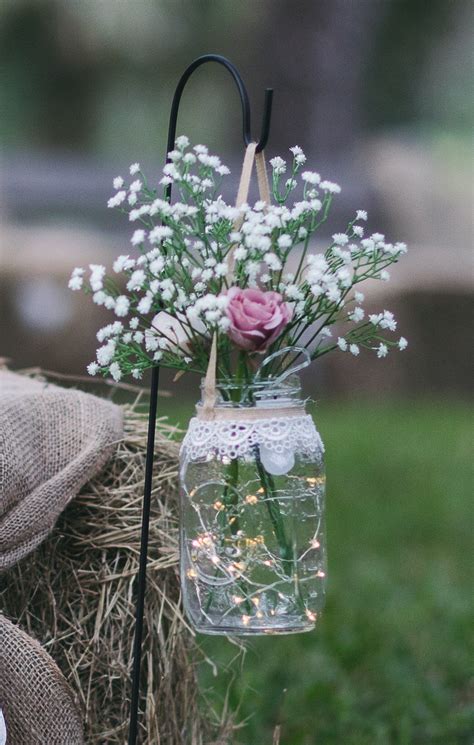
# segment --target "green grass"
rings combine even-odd
[[[236,648],[224,639],[202,637],[206,653],[221,664],[221,672],[215,679],[207,667],[201,676],[212,700],[223,701],[231,673],[235,678],[230,690],[230,706],[247,725],[236,736],[243,745],[271,745],[274,726],[281,723],[281,745],[470,745],[474,740],[474,725],[469,640],[473,617],[472,594],[473,513],[470,504],[472,430],[468,406],[454,403],[412,403],[382,405],[322,405],[316,412],[317,423],[326,445],[328,485],[327,503],[329,566],[327,606],[315,632],[296,636],[264,638],[250,641],[243,666],[235,660]]]

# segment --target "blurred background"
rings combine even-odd
[[[2,0],[0,7],[1,118],[0,243],[0,355],[15,369],[39,366],[62,373],[82,374],[96,349],[95,332],[108,318],[85,297],[66,288],[71,268],[91,261],[110,265],[114,256],[129,250],[129,225],[105,207],[114,176],[127,173],[129,163],[139,161],[150,176],[162,167],[171,97],[182,71],[196,56],[210,51],[226,55],[239,67],[252,100],[253,130],[258,137],[264,87],[275,87],[269,158],[296,144],[303,146],[311,167],[344,186],[327,227],[327,236],[343,228],[356,208],[369,210],[368,228],[409,244],[409,253],[392,272],[392,281],[374,289],[367,308],[393,310],[410,347],[381,361],[372,356],[327,355],[305,378],[307,394],[319,400],[317,419],[328,445],[330,572],[328,610],[318,635],[252,644],[243,673],[234,680],[230,702],[247,726],[238,734],[243,745],[267,745],[280,722],[282,745],[470,743],[474,734],[467,634],[473,576],[466,558],[472,548],[473,518],[467,497],[472,489],[470,403],[472,372],[471,336],[473,268],[473,0],[240,0],[167,2],[158,0]],[[178,131],[218,152],[236,175],[242,157],[240,106],[233,85],[224,69],[209,64],[195,73],[183,96]],[[165,376],[164,387],[180,396],[162,399],[162,410],[185,424],[198,388],[187,382],[179,389]],[[204,675],[205,681],[223,701],[227,683]],[[214,642],[208,647],[227,664],[228,646]]]

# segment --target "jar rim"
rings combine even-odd
[[[229,378],[216,380],[217,406],[244,406],[248,407],[268,404],[277,402],[282,405],[291,406],[304,406],[305,402],[300,396],[301,392],[301,383],[298,375],[292,374],[276,385],[273,377],[255,380],[240,380]],[[201,392],[205,391],[205,377],[201,381]],[[237,399],[231,395],[240,394]]]

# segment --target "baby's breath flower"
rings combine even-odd
[[[384,310],[381,318],[379,322],[381,328],[388,329],[391,331],[395,331],[397,324],[393,314],[390,311]]]
[[[83,277],[79,276],[72,276],[69,281],[68,284],[69,289],[76,291],[81,289],[83,284]]]
[[[145,232],[143,229],[139,229],[134,232],[131,241],[132,245],[136,246],[144,242],[145,238]]]
[[[282,268],[282,264],[280,260],[275,253],[271,252],[264,255],[264,262],[266,263],[270,270],[274,271],[278,271]]]
[[[157,226],[151,230],[148,237],[151,243],[159,243],[164,241],[169,238],[173,235],[173,230],[168,226]]]
[[[397,242],[394,246],[398,253],[403,254],[407,253],[407,247],[406,243],[401,242]]]
[[[218,324],[219,328],[223,331],[227,331],[229,328],[231,324],[230,320],[226,317],[221,317],[219,320]]]
[[[152,296],[148,295],[142,297],[138,303],[137,308],[138,312],[142,314],[146,314],[150,312],[151,307],[152,303]]]
[[[97,349],[96,355],[98,363],[102,366],[107,366],[112,359],[115,353],[116,344],[113,340],[109,340],[105,345]]]
[[[129,321],[125,328],[119,319],[98,330],[97,362],[91,363],[90,371],[119,377],[128,374],[139,378],[145,368],[159,362],[164,353],[167,365],[181,369],[188,359],[196,369],[205,368],[210,339],[217,328],[224,335],[232,325],[227,313],[227,287],[252,288],[280,293],[291,312],[291,324],[281,341],[290,346],[315,324],[326,318],[326,325],[320,333],[320,339],[331,336],[330,326],[337,321],[354,323],[355,327],[331,346],[357,356],[361,347],[373,347],[379,357],[384,356],[392,345],[404,350],[408,342],[401,336],[398,342],[385,341],[382,331],[396,331],[397,323],[392,313],[386,310],[370,316],[364,324],[363,293],[352,291],[352,286],[366,278],[388,280],[388,269],[407,249],[404,243],[389,243],[380,232],[364,238],[364,228],[354,222],[367,220],[367,213],[359,209],[346,232],[335,232],[327,254],[308,254],[323,206],[326,214],[332,195],[340,192],[340,187],[311,170],[305,170],[298,181],[304,188],[301,201],[292,201],[290,196],[306,157],[299,146],[290,147],[291,158],[289,178],[279,180],[287,168],[286,160],[277,156],[271,160],[277,204],[269,205],[260,199],[252,206],[246,203],[237,209],[215,194],[220,178],[230,172],[217,155],[211,155],[205,145],[196,145],[191,152],[188,137],[177,137],[161,176],[161,184],[165,186],[178,182],[181,196],[172,204],[145,191],[146,181],[137,162],[130,167],[130,175],[141,174],[126,188],[121,175],[113,179],[115,193],[108,202],[109,207],[119,207],[129,215],[130,222],[142,222],[131,233],[131,244],[140,248],[137,257],[119,256],[113,263],[114,273],[125,273],[126,288],[118,296],[114,283],[105,279],[105,267],[91,264],[90,285],[93,301]],[[152,311],[176,321],[171,342],[157,329],[149,331],[155,320],[146,318]],[[76,268],[68,281],[71,289],[89,288],[82,269]],[[310,350],[314,358],[328,350],[328,346]],[[290,253],[296,243],[302,251],[294,257]],[[232,364],[230,355],[223,368]],[[143,355],[136,347],[143,344]],[[241,227],[235,231],[236,219]]]
[[[118,363],[119,362],[114,362],[110,365],[109,370],[109,372],[112,377],[114,381],[119,382],[121,380],[122,376],[122,372]]]
[[[286,170],[286,162],[279,156],[270,159],[270,164],[272,168],[275,175],[283,174]]]
[[[107,205],[108,208],[114,208],[118,206],[125,200],[126,196],[126,192],[123,190],[118,192],[112,197],[108,200]]]
[[[399,350],[402,351],[406,349],[408,345],[407,339],[402,336],[399,340],[398,343]]]
[[[173,180],[179,180],[180,176],[179,171],[175,164],[173,163],[167,163],[163,168],[163,173],[164,175],[169,177]]]
[[[228,264],[225,262],[221,262],[217,264],[216,265],[214,271],[216,277],[225,277],[228,271]]]
[[[349,240],[348,236],[344,233],[337,233],[332,236],[332,238],[334,243],[338,245],[342,246],[346,245],[349,241]]]
[[[177,137],[175,141],[175,145],[179,150],[183,150],[190,146],[189,145],[189,139],[186,135],[181,135]]]
[[[326,292],[326,296],[330,301],[334,303],[338,303],[340,301],[341,297],[341,293],[339,289],[338,289],[336,285],[330,285],[329,287],[328,285]]]
[[[182,157],[182,153],[178,150],[173,150],[168,153],[168,157],[172,162],[179,161]]]
[[[349,315],[349,319],[354,322],[357,323],[363,320],[365,313],[362,307],[356,307]]]
[[[134,271],[131,276],[127,284],[127,289],[132,291],[133,290],[137,290],[141,289],[145,281],[146,277],[145,272],[140,269]]]
[[[301,176],[302,180],[307,183],[314,185],[316,185],[320,184],[320,174],[316,172],[306,171],[301,174]]]
[[[292,240],[290,235],[286,234],[282,234],[277,240],[278,247],[281,248],[289,248],[292,244]]]
[[[299,287],[295,284],[288,284],[284,290],[286,297],[292,300],[301,300],[305,297]]]
[[[94,376],[95,376],[100,369],[100,368],[97,362],[91,362],[87,367],[87,371],[89,375]]]
[[[134,193],[138,192],[142,189],[143,183],[138,179],[131,183],[129,188],[130,192]]]
[[[300,146],[295,146],[290,148],[290,152],[293,154],[295,163],[299,166],[299,165],[303,165],[306,161],[306,157],[302,150]]]
[[[323,191],[327,191],[329,193],[335,194],[339,194],[341,191],[341,187],[336,183],[325,180],[320,183],[320,186]]]
[[[374,251],[375,247],[375,244],[372,238],[366,238],[368,239],[363,239],[361,242],[361,246],[362,246],[366,254],[370,254]]]
[[[101,290],[99,290],[93,294],[93,302],[98,305],[101,306],[101,305],[105,305],[107,297],[106,293]]]
[[[103,278],[107,269],[102,265],[90,264],[89,267],[91,271],[90,279],[90,283],[91,289],[95,292],[101,290],[103,287]]]
[[[136,262],[132,259],[130,259],[128,255],[121,255],[113,262],[113,269],[115,273],[119,273],[123,271],[132,268]]]
[[[243,246],[239,246],[234,252],[234,258],[239,261],[241,260],[245,260],[247,258],[248,254],[248,253],[247,249]]]
[[[383,318],[383,314],[379,313],[380,314],[370,314],[369,317],[369,321],[375,326],[379,325],[381,321]]]
[[[129,310],[130,302],[128,297],[124,295],[121,295],[116,298],[114,311],[117,316],[122,317],[126,316]]]
[[[84,269],[82,268],[76,267],[72,272],[68,285],[70,289],[75,291],[81,289],[83,283],[83,279]]]
[[[192,165],[197,162],[196,161],[196,156],[192,153],[186,153],[183,157],[183,162],[187,165]]]
[[[230,170],[227,166],[223,165],[220,165],[215,169],[218,174],[223,176],[224,175],[228,175],[230,174]]]

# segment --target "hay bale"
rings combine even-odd
[[[41,643],[58,664],[76,694],[84,715],[86,740],[89,745],[125,743],[128,725],[134,620],[133,589],[139,558],[147,422],[136,406],[124,406],[126,435],[116,454],[101,475],[88,484],[62,515],[53,533],[37,550],[2,577],[1,606],[5,614]],[[143,745],[208,745],[212,740],[223,745],[229,742],[229,724],[212,722],[200,706],[195,664],[200,658],[199,649],[182,615],[178,574],[178,523],[177,484],[178,445],[169,439],[170,427],[158,422],[152,501],[142,672],[142,689],[146,703],[146,716],[142,717],[139,741]]]

